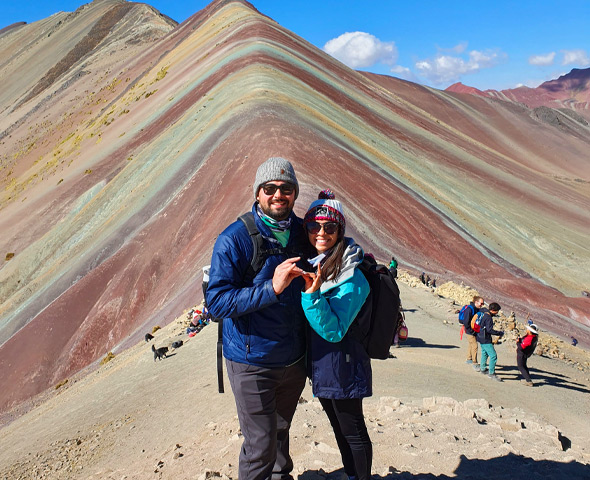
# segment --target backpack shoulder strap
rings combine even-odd
[[[248,267],[241,280],[243,285],[246,281],[251,282],[262,265],[264,259],[260,260],[263,243],[262,236],[256,226],[253,215],[250,211],[238,217],[245,225],[252,242],[253,248],[253,257]],[[218,393],[224,393],[223,368],[223,319],[217,319],[218,325],[218,332],[217,349],[216,353],[217,361]]]
[[[249,285],[260,270],[269,256],[274,255],[282,254],[286,253],[286,249],[277,247],[271,248],[265,247],[265,241],[255,222],[252,212],[248,212],[238,217],[238,220],[242,221],[245,225],[253,245],[253,255],[248,268],[244,274],[242,281],[242,285]]]
[[[218,393],[224,393],[223,368],[223,331],[223,319],[218,319],[218,338],[216,348],[216,352],[218,384]]]
[[[242,284],[249,284],[254,278],[264,263],[266,256],[264,253],[264,241],[261,234],[256,225],[252,212],[247,212],[237,218],[244,223],[252,242],[253,250],[253,255],[248,268],[242,278]]]

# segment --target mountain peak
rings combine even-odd
[[[467,86],[460,82],[458,82],[446,88],[446,91],[457,93],[461,93],[472,94],[476,95],[485,96],[485,93],[478,89],[474,87]]]

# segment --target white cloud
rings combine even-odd
[[[545,66],[549,66],[553,64],[556,54],[555,52],[551,52],[543,55],[536,55],[530,56],[528,61],[530,65]]]
[[[437,47],[437,51],[440,53],[441,52],[458,54],[462,54],[466,51],[468,44],[468,42],[462,42],[451,48],[447,48]]]
[[[323,48],[324,51],[337,59],[352,68],[364,68],[369,67],[377,63],[384,63],[390,65],[395,64],[398,56],[397,49],[394,42],[383,42],[371,34],[363,32],[347,32],[327,42]]]
[[[420,74],[435,84],[443,84],[457,82],[462,75],[478,73],[481,69],[494,67],[506,57],[505,53],[494,51],[487,51],[485,52],[473,50],[468,53],[467,58],[459,56],[454,56],[438,53],[434,58],[418,61],[415,65]]]
[[[469,60],[468,64],[471,70],[478,70],[482,68],[490,68],[498,64],[500,60],[505,56],[497,52],[486,52],[486,53],[473,50],[474,51],[469,52]]]
[[[419,83],[419,79],[409,68],[397,65],[390,69],[390,72],[394,74],[396,77],[416,83]]]
[[[562,50],[563,58],[562,65],[576,64],[581,67],[585,67],[590,66],[590,58],[586,52],[580,48],[576,50]]]

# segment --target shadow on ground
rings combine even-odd
[[[545,460],[538,460],[511,453],[507,455],[486,460],[478,459],[470,459],[464,456],[460,456],[460,463],[451,476],[421,473],[415,474],[398,470],[394,467],[389,467],[390,474],[384,475],[372,475],[372,480],[415,480],[419,479],[436,480],[476,479],[489,480],[529,480],[533,478],[537,480],[556,480],[560,479],[577,480],[588,480],[590,473],[590,466],[574,461],[567,463]],[[347,477],[342,469],[331,472],[326,472],[322,469],[307,471],[298,476],[297,480],[345,480]]]
[[[548,385],[560,388],[565,388],[585,393],[590,393],[590,390],[583,384],[575,382],[570,378],[564,375],[548,371],[544,371],[534,368],[529,368],[531,378],[536,387],[540,387]],[[518,381],[522,378],[516,366],[496,365],[496,374],[505,381]],[[590,478],[590,470],[587,477]]]
[[[426,343],[423,339],[415,337],[408,337],[408,339],[402,343],[402,347],[412,347],[429,348],[452,349],[461,348],[456,345],[446,345]]]

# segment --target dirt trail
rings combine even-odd
[[[373,473],[379,478],[531,478],[589,478],[590,450],[586,436],[590,428],[590,374],[560,360],[534,355],[529,362],[537,387],[525,387],[518,380],[513,346],[498,345],[498,373],[505,381],[499,384],[476,372],[464,362],[466,341],[461,342],[453,305],[421,285],[412,288],[402,283],[401,288],[410,338],[402,348],[392,350],[393,359],[374,361],[374,396],[365,402],[365,411],[374,448]],[[217,476],[237,479],[237,460],[241,441],[232,393],[218,394],[215,366],[216,326],[209,326],[190,340],[184,333],[180,320],[154,333],[157,347],[182,339],[186,343],[163,361],[154,362],[151,346],[143,342],[117,355],[112,361],[76,381],[70,381],[33,410],[0,430],[0,479],[203,479]],[[340,478],[340,458],[325,415],[306,387],[292,426],[292,448],[296,477],[304,479]]]

